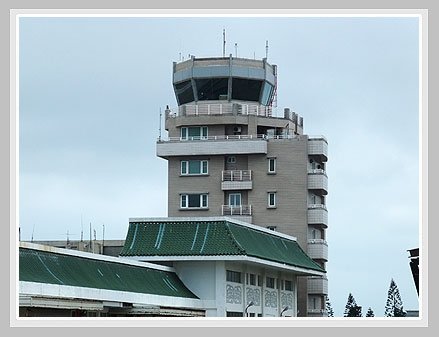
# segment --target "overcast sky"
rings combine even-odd
[[[176,106],[172,85],[172,62],[191,54],[197,57],[222,56],[222,29],[226,28],[227,52],[235,54],[234,44],[238,42],[238,57],[262,59],[265,55],[265,41],[269,40],[268,62],[278,65],[278,110],[288,107],[304,117],[304,132],[310,135],[325,135],[329,142],[329,192],[327,203],[329,214],[328,242],[330,259],[328,263],[329,296],[337,316],[342,315],[349,291],[363,308],[363,315],[371,306],[377,316],[383,315],[390,279],[394,278],[400,290],[405,309],[418,309],[418,303],[406,250],[418,245],[418,18],[22,18],[20,22],[20,118],[19,211],[22,240],[43,240],[50,239],[65,240],[67,231],[71,239],[80,239],[82,216],[84,237],[88,239],[90,221],[100,240],[105,223],[105,239],[125,239],[129,217],[167,216],[167,162],[155,156],[155,142],[158,135],[159,107]]]

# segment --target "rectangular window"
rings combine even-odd
[[[208,174],[208,161],[206,160],[191,160],[189,161],[181,161],[181,175],[203,175]]]
[[[266,287],[269,288],[273,288],[274,290],[275,286],[275,279],[271,277],[266,277]]]
[[[288,280],[285,280],[285,290],[288,291],[292,291],[292,282]]]
[[[180,207],[182,208],[186,208],[188,207],[187,204],[188,195],[181,195],[181,203]]]
[[[182,127],[181,130],[181,139],[187,139],[187,129],[186,127]]]
[[[268,158],[268,173],[275,173],[276,171],[276,158]]]
[[[226,273],[226,280],[229,282],[241,283],[241,272],[231,271],[232,270],[227,270]]]
[[[268,207],[276,207],[276,193],[274,192],[268,192]]]
[[[250,285],[256,285],[256,275],[254,274],[249,274],[249,281]]]
[[[258,284],[257,285],[261,287],[262,287],[262,279],[261,275],[257,275],[257,282]]]
[[[182,127],[181,130],[181,139],[185,140],[189,139],[190,140],[195,140],[206,139],[208,136],[208,129],[207,125],[202,127]]]
[[[187,170],[188,162],[188,161],[181,161],[181,175],[185,175],[189,172]]]
[[[241,206],[241,194],[239,193],[231,193],[233,194],[229,194],[229,206],[232,206],[237,207]]]
[[[236,163],[236,157],[232,157],[234,156],[230,157],[227,157],[227,163]]]
[[[202,170],[201,169],[202,174],[208,174],[208,162],[207,160],[203,160],[202,162],[201,160],[201,164]]]
[[[226,313],[226,317],[243,317],[243,313],[241,312],[233,312],[227,311]]]
[[[208,199],[207,194],[202,194],[201,197],[201,207],[206,208],[208,207]]]
[[[208,195],[206,194],[182,194],[180,197],[180,207],[183,208],[207,208],[208,206]]]

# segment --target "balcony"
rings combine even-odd
[[[308,294],[316,294],[327,295],[328,293],[328,280],[326,277],[312,276],[308,277],[307,281],[308,287]]]
[[[308,189],[311,190],[319,190],[323,195],[327,195],[328,193],[328,178],[325,171],[321,169],[314,169],[309,171],[308,172]]]
[[[248,223],[252,223],[252,206],[250,205],[233,206],[227,205],[222,205],[222,216],[229,216],[238,220],[243,221]]]
[[[323,136],[310,136],[308,140],[308,155],[310,155],[319,156],[324,163],[328,160],[328,144],[326,138]]]
[[[261,136],[245,135],[224,135],[222,136],[217,136],[199,137],[191,139],[186,139],[179,137],[170,137],[167,141],[159,140],[157,143],[157,156],[161,157],[180,156],[205,155],[221,155],[244,154],[267,154],[267,140]]]
[[[327,229],[328,225],[328,212],[325,205],[321,204],[312,204],[308,205],[308,224],[316,225],[320,225]]]
[[[222,177],[221,190],[252,190],[252,170],[226,170],[222,172]]]
[[[308,240],[308,251],[307,253],[309,257],[313,259],[318,260],[328,261],[328,245],[326,241],[327,240],[319,239],[310,239],[312,240]]]

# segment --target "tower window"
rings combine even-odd
[[[208,128],[207,126],[204,126],[200,127],[182,127],[181,130],[181,139],[184,140],[194,140],[207,139],[208,135]]]
[[[184,194],[180,195],[180,208],[186,209],[187,208],[207,208],[208,206],[208,195],[204,193],[205,194]]]
[[[194,97],[192,84],[190,80],[189,80],[174,85],[175,91],[178,101],[179,105],[185,104],[194,101]]]
[[[268,173],[271,173],[272,174],[276,172],[276,158],[268,158]]]
[[[268,207],[271,208],[275,208],[276,206],[276,192],[268,192]]]
[[[206,160],[190,160],[188,161],[181,161],[181,175],[207,175],[208,173],[208,161]]]

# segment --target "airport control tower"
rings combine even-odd
[[[278,113],[275,107],[277,84],[277,67],[268,63],[266,59],[260,60],[230,57],[198,58],[192,56],[189,60],[173,64],[173,85],[177,102],[177,108],[167,108],[165,114],[165,125],[168,135],[157,142],[157,156],[168,160],[168,217],[206,217],[229,216],[250,223],[294,236],[303,250],[324,268],[328,260],[328,247],[326,239],[326,230],[328,226],[328,214],[325,204],[328,191],[328,181],[326,170],[328,140],[322,136],[309,136],[303,133],[303,118],[287,108]],[[328,290],[328,279],[324,277],[302,277],[298,284],[298,316],[326,316],[325,305]]]

